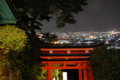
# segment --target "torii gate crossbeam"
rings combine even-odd
[[[93,48],[41,48],[40,51],[42,52],[40,57],[42,60],[41,64],[45,66],[41,68],[44,69],[48,70],[47,71],[47,80],[52,80],[52,70],[55,69],[77,69],[78,71],[79,80],[94,80],[94,78],[91,66],[89,65],[90,61],[89,60],[91,51],[92,53]],[[53,65],[57,65],[56,64],[60,66],[55,66]]]

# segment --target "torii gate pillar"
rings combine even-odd
[[[47,76],[47,80],[52,80],[52,72],[51,65],[52,64],[48,63]]]
[[[78,71],[79,80],[94,80],[94,78],[92,68],[89,64],[91,62],[89,61],[90,55],[91,51],[92,53],[93,48],[42,48],[40,49],[41,51],[42,52],[40,57],[42,60],[41,64],[45,65],[46,66],[42,67],[42,69],[46,69],[47,71],[47,80],[52,80],[52,70],[55,69],[77,69]],[[58,64],[62,66],[54,66],[54,64]]]
[[[78,71],[79,76],[79,80],[83,80],[83,74],[82,69],[79,68]],[[79,67],[83,65],[79,64]]]
[[[84,79],[84,80],[88,80],[88,69],[83,69]],[[84,64],[82,65],[85,67],[88,65]]]

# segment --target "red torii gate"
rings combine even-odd
[[[47,69],[47,80],[52,80],[52,69],[77,69],[78,71],[79,80],[94,80],[93,72],[91,66],[89,65],[90,61],[89,62],[90,54],[91,52],[92,54],[93,48],[41,48],[40,51],[41,51],[41,55],[40,57],[42,60],[41,64],[42,64],[45,66],[41,68],[43,69]],[[61,66],[54,66],[54,64],[57,64]]]

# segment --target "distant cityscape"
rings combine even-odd
[[[100,44],[104,46],[107,46],[108,49],[112,48],[119,49],[120,49],[120,32],[115,31],[111,31],[107,32],[54,32],[50,34],[55,34],[57,37],[57,41],[50,42],[53,44],[63,45],[67,45],[82,46],[87,46],[100,45]]]

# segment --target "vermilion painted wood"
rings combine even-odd
[[[73,66],[63,66],[61,67],[50,67],[51,70],[52,69],[88,69],[88,67],[86,67],[80,66],[82,67],[76,66],[71,67]],[[42,67],[42,69],[48,69],[46,70],[50,69],[47,67]]]
[[[89,58],[91,56],[42,56],[39,58],[46,59],[78,59]]]
[[[79,66],[78,72],[79,78],[79,80],[83,80],[83,69],[82,69],[79,67],[83,65],[81,64],[77,65]]]
[[[89,80],[88,77],[88,69],[83,69],[83,74],[84,80]],[[87,64],[83,64],[83,67],[88,67],[88,65]]]
[[[90,62],[87,60],[84,61],[43,61],[40,63],[45,64],[49,64],[47,63],[53,64],[57,64],[58,63],[59,64],[64,63],[71,64],[75,64],[73,63],[77,64],[81,63],[81,64]]]
[[[86,50],[77,50],[79,51],[74,50],[70,50],[70,53],[76,54],[77,53],[86,53]],[[67,54],[67,51],[53,51],[53,53],[63,53]],[[47,51],[42,51],[45,53],[50,53]],[[93,52],[90,50],[89,50],[88,49],[89,53]]]
[[[48,70],[47,68],[47,80],[52,80],[52,71],[50,62],[47,66]]]
[[[51,60],[49,59],[56,60],[63,60],[61,61],[42,61],[41,64],[45,66],[42,67],[42,69],[47,69],[47,80],[52,80],[52,69],[78,69],[79,76],[79,80],[94,80],[94,78],[91,66],[88,64],[90,63],[89,60],[82,60],[84,61],[80,60],[80,59],[90,58],[90,56],[84,56],[86,55],[82,56],[68,56],[68,54],[90,54],[93,50],[95,48],[41,48],[40,50],[42,55],[42,53],[47,54],[49,55],[45,56],[40,56],[41,59],[46,59]],[[79,59],[78,61],[62,61],[67,59],[67,60],[78,59]],[[55,55],[53,56],[52,54],[65,54],[63,57],[63,55],[61,56],[57,56],[59,55],[55,56]]]
[[[89,64],[88,61],[82,61],[81,63],[77,61],[72,61],[72,62],[69,62],[70,61],[58,62],[58,63],[56,63],[57,61],[54,62],[51,62],[49,61],[49,62],[47,62],[47,64],[48,64],[47,66],[42,67],[42,69],[49,69],[50,68],[50,69],[89,69],[89,66],[82,66],[83,64],[86,64],[87,65]],[[54,65],[59,65],[59,66],[54,66]],[[46,63],[43,63],[43,64],[46,64]],[[48,66],[48,65],[50,65]],[[68,62],[68,63],[67,62]],[[70,65],[71,65],[71,66]]]
[[[42,48],[39,50],[44,51],[50,51],[51,50],[56,51],[60,51],[73,50],[93,50],[95,48]]]

